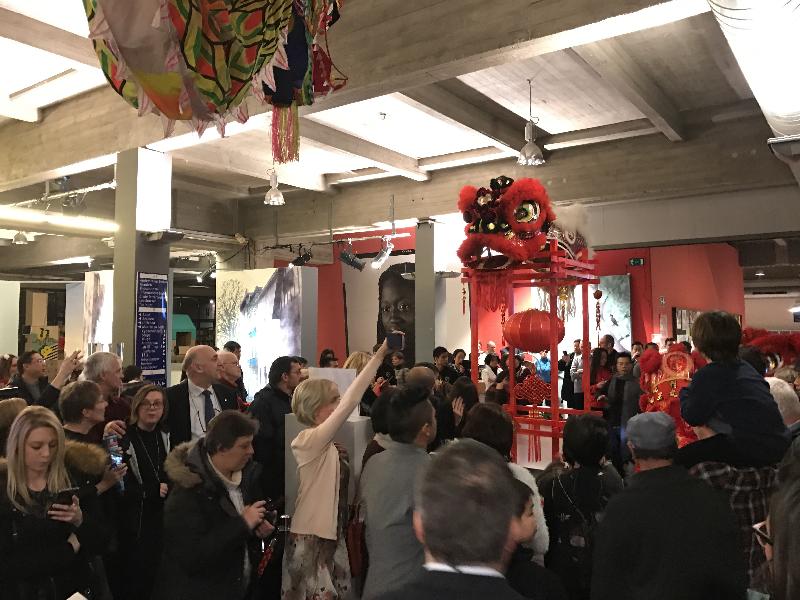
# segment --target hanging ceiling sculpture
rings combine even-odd
[[[298,106],[312,105],[315,96],[328,94],[344,86],[347,78],[339,76],[327,52],[327,30],[338,20],[341,0],[136,0],[83,0],[92,39],[102,69],[113,89],[142,115],[153,113],[161,115],[166,135],[171,135],[177,120],[190,121],[199,136],[212,123],[223,136],[226,122],[232,119],[244,124],[249,117],[244,100],[251,92],[261,101],[272,105],[272,133],[273,155],[277,162],[297,161],[299,144]]]

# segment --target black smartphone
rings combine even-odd
[[[53,501],[53,504],[65,505],[68,506],[72,504],[72,498],[78,494],[79,488],[71,488],[59,491],[56,495]]]
[[[404,343],[405,339],[404,334],[400,333],[389,333],[386,338],[388,347],[391,350],[397,351],[400,350],[400,351],[404,349]]]

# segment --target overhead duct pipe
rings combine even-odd
[[[768,143],[778,158],[789,165],[800,183],[800,145],[797,141],[800,134],[800,80],[798,76],[797,37],[800,30],[800,0],[707,0],[751,89],[775,135]]]

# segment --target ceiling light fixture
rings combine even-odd
[[[76,264],[87,263],[87,264],[93,260],[91,256],[76,256],[55,260],[50,262],[49,264],[56,265],[63,265]]]
[[[295,266],[303,266],[309,262],[313,257],[310,251],[302,246],[300,246],[298,257],[293,260],[291,264]]]
[[[363,271],[366,263],[360,259],[353,253],[353,249],[351,245],[349,245],[341,251],[340,255],[340,259],[342,263],[346,265],[359,271]]]
[[[26,234],[22,231],[18,231],[14,236],[12,240],[12,244],[17,245],[25,245],[29,244],[29,240]]]
[[[755,277],[765,277],[766,274],[765,273],[763,270],[759,270],[754,273]]]
[[[203,283],[206,278],[216,279],[217,276],[216,271],[216,267],[212,266],[207,269],[201,274],[196,276],[196,281],[199,283]]]
[[[382,247],[380,251],[373,259],[371,263],[371,268],[376,270],[381,268],[390,255],[394,247],[389,237],[382,237]]]
[[[524,166],[538,166],[542,165],[546,162],[541,148],[535,142],[535,137],[534,133],[536,123],[538,123],[538,118],[534,118],[532,114],[532,79],[528,79],[529,89],[529,118],[525,128],[525,139],[526,143],[521,150],[518,159],[518,164]]]
[[[283,194],[278,188],[278,180],[277,173],[273,168],[270,175],[270,188],[266,193],[264,199],[264,204],[271,206],[281,206],[285,205],[285,200]]]
[[[0,220],[7,227],[20,227],[20,230],[67,235],[71,234],[92,237],[105,237],[118,231],[119,227],[113,220],[82,216],[71,216],[55,213],[48,213],[43,211],[17,207],[3,204],[0,208]]]

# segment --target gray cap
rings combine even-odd
[[[645,450],[659,450],[672,447],[676,442],[676,429],[674,419],[664,412],[647,412],[633,417],[628,421],[626,431],[627,438],[633,447]]]

